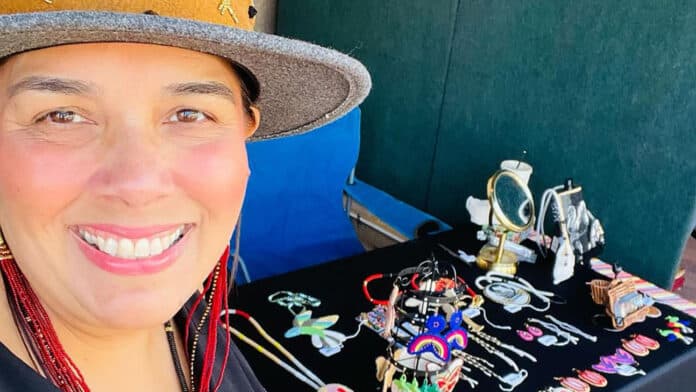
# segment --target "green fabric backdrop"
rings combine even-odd
[[[279,0],[278,33],[323,44],[351,54],[365,63],[375,79],[374,91],[363,106],[363,128],[358,177],[455,225],[469,220],[464,203],[467,195],[485,196],[485,181],[502,159],[519,158],[524,149],[534,170],[530,186],[537,200],[543,190],[571,176],[583,186],[587,205],[605,225],[607,244],[603,257],[664,286],[669,285],[690,230],[696,205],[696,19],[696,2],[635,0],[628,2],[585,1],[581,2],[475,0],[385,0],[381,1]]]

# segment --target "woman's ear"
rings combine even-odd
[[[257,130],[260,124],[260,118],[261,114],[259,109],[254,106],[250,106],[250,114],[247,129],[245,133],[245,138],[247,139],[251,137]]]

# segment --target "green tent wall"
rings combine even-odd
[[[476,0],[345,0],[279,0],[276,33],[333,47],[363,61],[374,77],[374,90],[363,106],[362,142],[357,174],[362,179],[455,225],[469,221],[464,201],[468,195],[485,197],[485,182],[502,160],[522,157],[535,167],[530,186],[537,201],[543,190],[570,177],[583,186],[587,205],[605,226],[607,243],[602,259],[623,265],[626,269],[668,287],[691,229],[696,203],[696,2],[635,0],[628,2],[585,1],[581,2]]]

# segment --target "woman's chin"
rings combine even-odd
[[[81,304],[81,308],[87,311],[87,317],[105,326],[120,329],[133,329],[150,327],[161,324],[172,318],[183,305],[195,292],[204,278],[205,273],[195,260],[199,259],[195,241],[182,241],[176,249],[176,257],[168,262],[169,266],[159,271],[152,271],[142,274],[124,274],[108,270],[97,264],[85,254],[85,245],[81,244],[73,236],[69,259],[76,261],[74,269],[80,271],[80,279],[71,283],[74,296]],[[200,274],[200,279],[195,278]]]
[[[107,299],[101,299],[98,303],[91,307],[90,311],[97,322],[110,329],[143,329],[161,325],[175,315],[189,297],[182,294],[182,299],[175,298],[175,293],[181,291],[181,287],[177,290],[151,290],[132,292],[121,292]]]

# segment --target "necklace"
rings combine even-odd
[[[188,385],[179,356],[174,335],[174,330],[171,321],[167,321],[164,326],[170,351],[182,392],[190,392]],[[34,364],[35,369],[45,376],[45,367],[38,358],[39,354],[35,352],[34,346],[31,341],[27,331],[26,332],[14,313],[14,310],[11,306],[16,326],[19,330],[23,342]],[[89,392],[85,384],[84,392]]]
[[[164,326],[166,334],[169,347],[172,357],[175,369],[180,385],[182,392],[189,392],[188,384],[182,366],[178,352],[175,338],[174,333],[174,329],[172,325],[171,321],[168,320]]]
[[[31,286],[17,265],[9,249],[0,233],[0,266],[11,313],[17,329],[37,372],[41,374],[64,391],[73,392],[89,392],[90,390],[78,368],[64,350],[56,334],[50,319]],[[174,337],[174,331],[170,321],[164,326],[182,392],[189,392],[188,386],[181,367]]]

